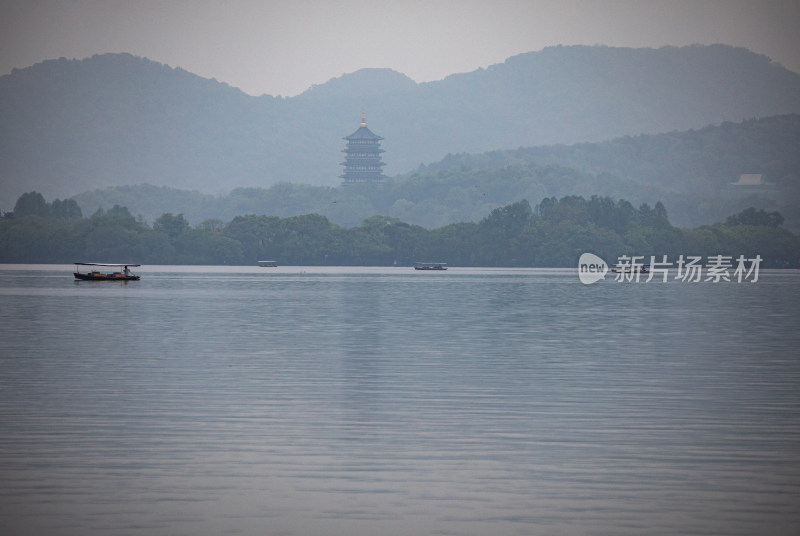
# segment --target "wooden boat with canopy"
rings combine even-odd
[[[76,270],[74,273],[74,277],[79,280],[102,281],[124,281],[139,280],[140,276],[132,274],[129,269],[132,267],[139,267],[139,264],[114,264],[92,263],[83,263],[75,262]],[[85,271],[81,272],[81,267],[89,267]],[[106,270],[100,271],[97,267],[105,268]]]

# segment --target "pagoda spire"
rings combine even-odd
[[[365,114],[365,107],[362,103],[362,114],[360,126],[362,127],[366,127],[367,126]]]

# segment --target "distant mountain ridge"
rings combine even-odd
[[[212,193],[227,192],[237,187],[266,187],[279,182],[338,186],[344,144],[341,138],[356,129],[362,106],[366,105],[369,127],[384,138],[386,174],[406,173],[422,163],[439,161],[449,153],[464,153],[605,140],[620,136],[690,129],[723,122],[800,112],[800,76],[747,49],[718,45],[645,49],[576,46],[556,47],[519,55],[491,67],[420,84],[390,69],[364,69],[317,85],[295,98],[253,97],[225,84],[129,54],[105,54],[82,60],[50,60],[0,77],[0,210],[10,210],[21,192],[36,190],[53,199],[103,187],[145,183]]]

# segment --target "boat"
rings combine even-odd
[[[415,263],[414,270],[447,270],[447,263],[437,262],[432,263],[430,262],[419,262]]]
[[[259,268],[260,267],[277,267],[277,263],[276,261],[266,260],[259,260],[258,262],[257,260]]]
[[[132,274],[129,268],[142,266],[138,264],[115,264],[93,263],[87,263],[75,262],[76,270],[74,273],[74,277],[79,280],[98,281],[136,281],[140,279],[140,276]],[[90,267],[89,271],[81,272],[81,267]],[[108,270],[100,271],[96,267],[108,268]]]
[[[632,270],[629,268],[620,269],[614,268],[615,269],[611,269],[612,273],[621,273],[628,274],[633,273],[648,274],[649,270],[646,268],[638,268],[634,270]]]

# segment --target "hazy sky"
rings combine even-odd
[[[721,43],[745,47],[767,56],[796,72],[800,72],[800,0],[459,0],[328,0],[194,0],[0,0],[0,75],[50,58],[85,58],[97,53],[127,52],[236,86],[248,93],[294,96],[311,86],[365,67],[389,67],[419,82],[441,79],[449,74],[470,71],[503,61],[510,56],[559,44],[579,44],[636,47]]]

